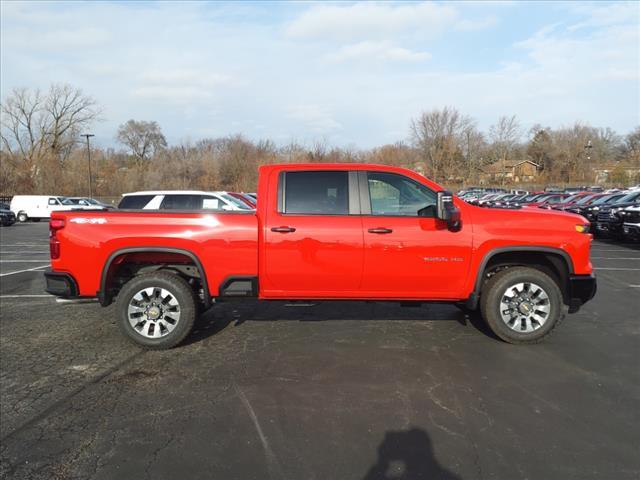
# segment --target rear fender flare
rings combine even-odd
[[[211,306],[211,297],[209,291],[206,274],[202,263],[195,254],[187,250],[168,247],[136,247],[134,248],[126,248],[117,250],[111,253],[106,261],[101,274],[100,289],[98,293],[98,298],[102,306],[106,306],[110,304],[112,300],[111,296],[107,290],[107,284],[110,267],[115,259],[120,255],[132,253],[143,253],[147,252],[156,253],[173,253],[185,255],[191,259],[194,263],[199,272],[204,295],[204,302],[206,307]]]

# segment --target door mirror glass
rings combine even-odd
[[[446,222],[448,229],[452,231],[459,231],[462,225],[460,211],[455,205],[453,201],[453,194],[449,191],[439,191],[437,194],[437,218],[442,221]]]

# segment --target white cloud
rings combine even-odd
[[[430,35],[441,32],[454,23],[459,17],[458,11],[450,5],[422,2],[424,3],[393,5],[395,4],[359,3],[345,6],[339,5],[319,5],[312,7],[293,21],[287,28],[287,35],[298,38],[315,38],[327,40],[347,41],[361,39],[371,39],[386,38],[397,34],[404,35],[408,32],[424,35]]]
[[[335,53],[327,55],[327,60],[338,62],[365,61],[374,60],[372,61],[416,62],[428,60],[432,57],[428,52],[414,52],[405,48],[394,46],[386,42],[372,42],[366,41],[344,46]]]
[[[460,31],[475,31],[484,30],[497,25],[499,21],[497,16],[493,15],[478,19],[462,19],[455,24],[455,30]]]
[[[620,2],[622,3],[580,4],[580,3],[573,5],[573,11],[586,15],[587,19],[581,22],[571,25],[568,29],[571,31],[589,27],[597,27],[624,24],[635,24],[637,28],[637,21],[640,14],[640,3],[636,2]]]
[[[333,118],[327,107],[316,104],[304,104],[302,105],[294,105],[287,108],[287,117],[291,119],[304,124],[304,127],[312,131],[317,134],[325,134],[342,128],[342,125]]]

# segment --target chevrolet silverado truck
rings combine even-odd
[[[177,346],[191,331],[198,312],[219,302],[255,297],[262,300],[362,300],[408,302],[448,302],[479,310],[494,333],[513,345],[540,342],[570,313],[595,296],[596,284],[590,259],[591,236],[585,218],[575,214],[535,209],[483,209],[466,203],[414,171],[389,166],[365,164],[285,164],[260,167],[257,211],[161,211],[137,210],[54,212],[50,224],[51,271],[45,272],[48,293],[68,299],[97,298],[103,306],[116,302],[117,323],[125,336],[147,349],[162,349]]]

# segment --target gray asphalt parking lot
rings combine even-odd
[[[91,304],[60,304],[45,294],[42,271],[48,264],[47,222],[0,229],[0,474],[4,478],[61,478],[380,479],[384,478],[425,479],[637,479],[640,475],[640,358],[638,317],[640,288],[640,247],[602,240],[594,241],[592,256],[599,282],[597,297],[565,322],[545,344],[517,347],[495,340],[477,317],[468,317],[454,306],[438,305],[408,308],[393,304],[356,302],[331,302],[308,307],[292,306],[280,302],[219,305],[203,315],[187,343],[171,351],[143,352],[122,337],[113,321],[113,309]]]

